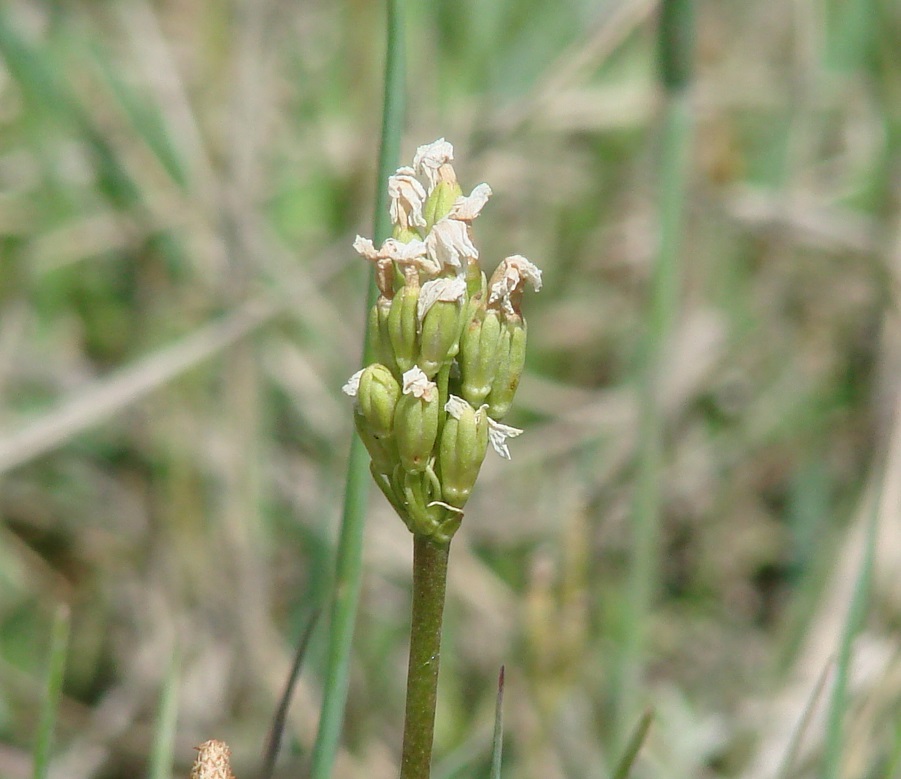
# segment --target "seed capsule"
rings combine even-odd
[[[502,329],[498,311],[482,308],[477,310],[473,318],[465,328],[461,338],[459,360],[462,383],[462,396],[475,407],[481,405],[491,390],[498,367],[497,361]]]
[[[489,393],[486,399],[489,407],[488,414],[494,419],[499,421],[509,411],[524,368],[527,330],[525,321],[513,316],[505,322],[501,337],[501,346],[498,351],[497,370]]]
[[[372,434],[382,438],[393,433],[395,408],[401,395],[401,387],[388,368],[382,364],[374,363],[362,371],[357,392],[357,406],[361,415]]]
[[[434,382],[429,381],[421,369],[415,367],[404,374],[403,394],[399,400],[395,409],[394,432],[401,464],[404,470],[409,473],[419,473],[425,471],[430,459],[438,431],[439,413],[438,389]]]
[[[403,373],[411,369],[414,365],[418,353],[417,336],[418,325],[417,318],[417,308],[420,290],[418,286],[407,284],[397,293],[392,301],[387,321],[387,328],[390,345],[399,370]]]
[[[483,407],[476,411],[466,400],[452,395],[445,406],[448,416],[443,428],[439,450],[438,461],[443,501],[457,508],[462,508],[468,500],[486,453],[488,444],[488,418]]]

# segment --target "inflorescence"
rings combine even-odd
[[[379,296],[369,315],[370,352],[377,360],[352,376],[342,390],[355,399],[354,414],[356,428],[370,455],[373,479],[412,532],[446,544],[460,525],[463,511],[490,443],[501,458],[510,459],[506,440],[523,432],[500,422],[509,410],[524,367],[527,326],[520,309],[525,284],[541,289],[541,270],[521,255],[506,257],[488,279],[480,267],[478,250],[472,241],[472,224],[492,192],[484,182],[464,197],[451,163],[454,149],[443,138],[417,149],[412,167],[402,167],[388,180],[393,236],[376,248],[371,240],[357,236],[353,248],[374,265]]]

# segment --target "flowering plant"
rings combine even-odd
[[[520,307],[525,285],[541,288],[541,271],[526,258],[515,254],[504,259],[489,278],[480,267],[478,250],[473,242],[472,225],[492,193],[484,182],[464,196],[452,166],[453,148],[444,138],[418,148],[411,167],[401,167],[388,180],[393,236],[376,248],[371,240],[357,236],[353,248],[374,265],[379,296],[369,315],[370,352],[377,360],[354,374],[342,389],[354,399],[355,426],[371,457],[370,471],[380,489],[413,534],[446,545],[456,531],[489,445],[503,458],[511,457],[506,440],[523,432],[500,422],[509,410],[523,370],[527,329]]]

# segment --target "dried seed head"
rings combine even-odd
[[[230,760],[230,749],[225,742],[217,740],[209,740],[196,747],[198,754],[191,772],[190,779],[235,779],[231,771]]]

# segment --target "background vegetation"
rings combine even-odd
[[[650,611],[630,607],[636,572],[633,519],[641,494],[640,361],[660,236],[662,102],[656,67],[654,2],[441,1],[408,4],[409,94],[405,155],[442,134],[454,143],[464,190],[488,180],[496,193],[475,226],[487,265],[519,251],[544,268],[545,289],[527,301],[531,357],[511,422],[526,428],[509,464],[489,461],[453,547],[438,720],[436,778],[487,776],[497,667],[507,667],[505,776],[540,779],[605,776],[644,707],[656,712],[636,777],[901,777],[901,670],[897,634],[901,610],[901,464],[899,274],[901,270],[901,7],[887,0],[699,1],[680,273],[664,282],[678,306],[662,346],[658,404],[660,522],[641,576],[653,598]],[[355,233],[370,234],[380,116],[384,21],[381,3],[177,0],[11,1],[0,4],[0,777],[30,777],[58,608],[68,606],[72,622],[49,775],[69,779],[147,776],[162,710],[178,711],[175,776],[187,776],[194,744],[215,736],[231,743],[239,779],[251,778],[296,644],[313,611],[328,604],[351,419],[339,387],[359,363],[366,275],[350,245]],[[345,731],[336,776],[396,777],[408,632],[410,538],[380,496],[373,495]],[[326,625],[317,630],[291,712],[279,776],[304,776],[322,693]]]

